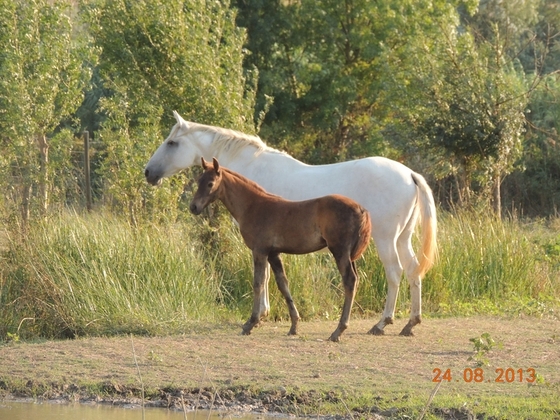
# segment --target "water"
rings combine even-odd
[[[115,407],[101,404],[70,404],[45,402],[0,401],[0,420],[186,420],[183,412],[172,411],[161,408],[146,408],[143,415],[141,407],[136,405]],[[194,412],[187,412],[188,420],[222,420],[233,417],[237,420],[264,420],[267,416],[242,414],[241,416],[225,415],[219,412],[206,412],[198,411],[196,417]]]

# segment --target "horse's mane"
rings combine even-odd
[[[271,193],[265,190],[262,186],[250,179],[245,177],[238,173],[229,169],[220,166],[220,170],[228,173],[231,177],[236,179],[237,181],[245,184],[251,186],[255,191],[264,196],[281,198],[283,200],[280,196]]]
[[[214,151],[215,155],[222,151],[226,151],[234,156],[247,146],[251,146],[257,149],[255,153],[257,155],[265,151],[279,153],[284,153],[265,144],[258,136],[246,134],[238,131],[218,127],[195,123],[189,123],[190,127],[185,132],[186,135],[195,132],[202,132],[214,134],[213,143]]]

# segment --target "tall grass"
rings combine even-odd
[[[469,314],[469,313],[538,312],[542,315],[558,307],[560,296],[560,253],[550,253],[546,244],[556,243],[560,244],[560,232],[554,222],[535,221],[523,222],[514,218],[499,220],[491,215],[472,212],[461,212],[457,213],[443,213],[440,218],[439,243],[439,262],[425,277],[423,294],[427,308],[430,312]]]
[[[53,335],[140,333],[158,333],[178,330],[182,324],[201,319],[216,320],[220,315],[213,310],[220,288],[216,278],[207,274],[204,263],[192,239],[188,224],[160,226],[150,225],[132,229],[123,218],[104,215],[81,216],[74,214],[65,215],[33,226],[22,239],[16,234],[10,238],[8,251],[4,253],[2,276],[2,317],[6,319],[7,313],[14,312],[31,320],[27,324],[37,329],[40,334]],[[12,314],[11,325],[19,321]]]
[[[252,300],[252,259],[237,230],[228,217],[220,216],[209,220],[187,216],[184,221],[169,223],[147,223],[133,228],[123,217],[110,214],[79,215],[69,212],[31,226],[24,237],[14,228],[6,226],[0,254],[0,339],[16,334],[22,337],[55,337],[129,333],[160,334],[175,333],[195,328],[202,322],[238,322],[249,316]],[[488,216],[472,213],[440,214],[439,235],[439,261],[423,281],[423,306],[428,315],[462,315],[476,313],[525,313],[557,316],[560,305],[560,230],[551,223],[511,220],[501,221]],[[343,298],[340,276],[329,252],[301,256],[285,256],[284,260],[292,292],[302,318],[338,319]],[[374,316],[383,309],[387,286],[383,269],[372,244],[358,264],[360,280],[353,316]],[[288,315],[284,301],[271,278],[271,319],[285,319]],[[396,313],[408,317],[409,306],[408,284],[403,279]]]

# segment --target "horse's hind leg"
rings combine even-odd
[[[300,317],[291,295],[287,278],[283,266],[282,262],[278,253],[272,253],[267,257],[275,277],[278,287],[285,299],[288,307],[292,324],[288,335],[297,335],[297,325]]]
[[[329,340],[336,342],[340,341],[340,335],[348,328],[350,315],[355,295],[358,279],[355,263],[350,260],[349,253],[342,256],[337,255],[332,249],[331,251],[336,258],[337,265],[342,276],[345,296],[342,312],[338,327],[336,329],[330,336]]]
[[[413,336],[412,328],[416,325],[421,323],[421,292],[422,280],[417,272],[418,262],[411,245],[411,237],[412,233],[405,230],[398,239],[397,244],[400,259],[404,268],[406,276],[409,282],[411,299],[411,309],[409,321],[399,334],[403,336]]]
[[[394,241],[386,242],[376,241],[376,245],[378,250],[378,254],[384,266],[387,279],[388,289],[384,310],[381,319],[368,333],[375,335],[383,335],[385,326],[393,323],[394,315],[402,273],[402,268]]]
[[[242,335],[249,335],[251,331],[260,321],[266,312],[266,307],[263,305],[262,296],[265,291],[265,287],[267,263],[266,255],[253,252],[254,271],[253,288],[253,307],[251,316],[247,322],[242,326]]]

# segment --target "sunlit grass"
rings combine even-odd
[[[132,227],[124,217],[111,214],[79,214],[68,212],[30,226],[23,237],[17,229],[6,226],[1,255],[0,283],[0,339],[9,333],[27,337],[119,334],[123,333],[164,334],[186,331],[198,322],[240,321],[249,316],[252,303],[252,258],[230,218],[222,214],[209,219],[185,215],[184,220],[165,223],[147,223]],[[423,281],[423,309],[426,316],[488,314],[525,314],[543,316],[557,316],[560,299],[560,230],[554,221],[524,223],[517,220],[501,221],[490,216],[464,212],[455,214],[441,213],[439,223],[439,261]],[[308,255],[283,257],[293,297],[303,319],[338,319],[343,301],[341,279],[332,256],[326,252]],[[373,243],[358,263],[360,279],[353,316],[376,316],[382,311],[387,288],[384,272]],[[289,313],[272,277],[270,285],[272,319],[287,319]],[[409,304],[408,281],[402,280],[396,312],[400,316],[408,316]]]
[[[66,215],[32,227],[24,238],[11,239],[9,252],[5,256],[4,280],[8,286],[12,285],[11,302],[7,302],[3,290],[2,301],[33,321],[26,326],[41,329],[41,334],[54,335],[140,333],[159,333],[178,330],[184,324],[201,319],[217,320],[222,312],[215,310],[215,303],[220,290],[218,280],[207,270],[187,225],[156,226],[151,224],[132,229],[123,219],[104,215]]]

